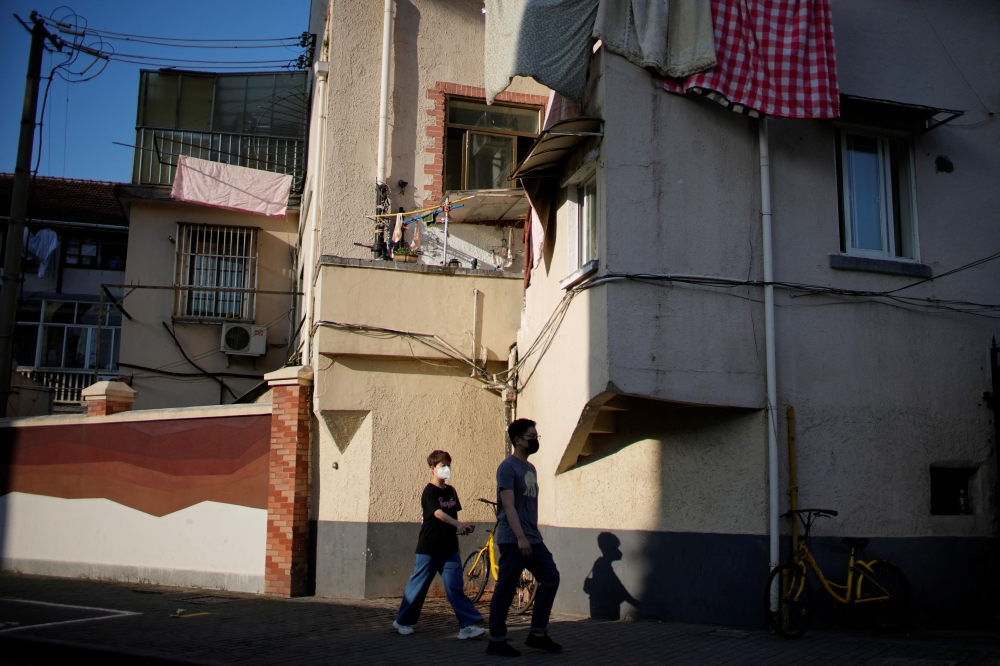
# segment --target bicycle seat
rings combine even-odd
[[[860,538],[844,537],[842,539],[842,543],[850,548],[855,549],[864,549],[869,545],[870,541],[868,538]]]

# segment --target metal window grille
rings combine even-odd
[[[219,288],[242,289],[257,289],[257,228],[197,225],[178,223],[175,286],[192,287],[208,287],[204,290],[180,290],[176,291],[174,314],[178,317],[206,320],[253,321],[255,310],[255,294],[251,293],[218,290]]]

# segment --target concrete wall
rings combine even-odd
[[[267,509],[267,473],[270,448],[270,405],[137,411],[97,417],[44,417],[2,420],[0,428],[0,566],[3,570],[45,575],[70,576],[259,592],[263,591]]]
[[[482,523],[475,537],[462,538],[463,550],[485,541],[485,530],[493,521],[491,509],[474,500],[495,495],[494,470],[505,454],[504,407],[500,396],[470,376],[469,366],[457,363],[409,339],[380,334],[352,333],[319,328],[316,335],[317,365],[314,388],[314,477],[313,518],[316,522],[316,593],[321,596],[371,597],[400,595],[412,566],[421,513],[419,496],[430,477],[425,457],[436,448],[449,451],[453,458],[453,483],[464,506],[460,519]],[[489,372],[506,368],[506,351],[515,339],[521,280],[486,272],[409,266],[404,269],[380,269],[327,258],[320,266],[316,294],[319,315],[332,321],[435,334],[468,356],[473,325],[473,288],[481,290],[475,339],[489,350]]]
[[[172,326],[185,352],[206,371],[242,374],[248,378],[224,378],[237,397],[260,382],[265,373],[281,367],[290,352],[285,346],[298,323],[297,317],[293,324],[295,297],[282,295],[257,295],[255,323],[268,326],[268,353],[262,357],[228,356],[220,351],[221,324],[172,323],[174,291],[138,289],[129,295],[123,304],[134,319],[123,321],[120,362],[184,373],[198,373],[197,369],[186,362],[174,342],[163,328],[163,321]],[[292,210],[284,219],[182,203],[133,200],[130,212],[129,257],[125,278],[127,284],[170,285],[174,283],[177,222],[258,228],[258,290],[295,291],[292,254],[296,239],[298,214]],[[139,391],[136,409],[220,404],[232,402],[235,398],[227,391],[220,397],[220,385],[212,379],[201,377],[172,377],[121,366],[121,376],[133,376],[133,387]]]

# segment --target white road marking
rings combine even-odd
[[[8,602],[21,603],[67,609],[96,611],[108,614],[96,617],[29,625],[18,626],[5,629],[0,629],[0,633],[6,633],[48,627],[119,618],[140,615],[142,613],[114,609],[86,606],[64,604],[11,598],[0,598],[0,602]]]

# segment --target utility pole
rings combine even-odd
[[[61,41],[49,32],[36,12],[32,11],[30,18],[33,24],[31,28],[31,40],[13,188],[0,290],[0,402],[0,416],[6,416],[11,388],[11,377],[13,370],[13,337],[20,284],[22,241],[28,202],[30,173],[44,42],[48,38],[61,51]]]

